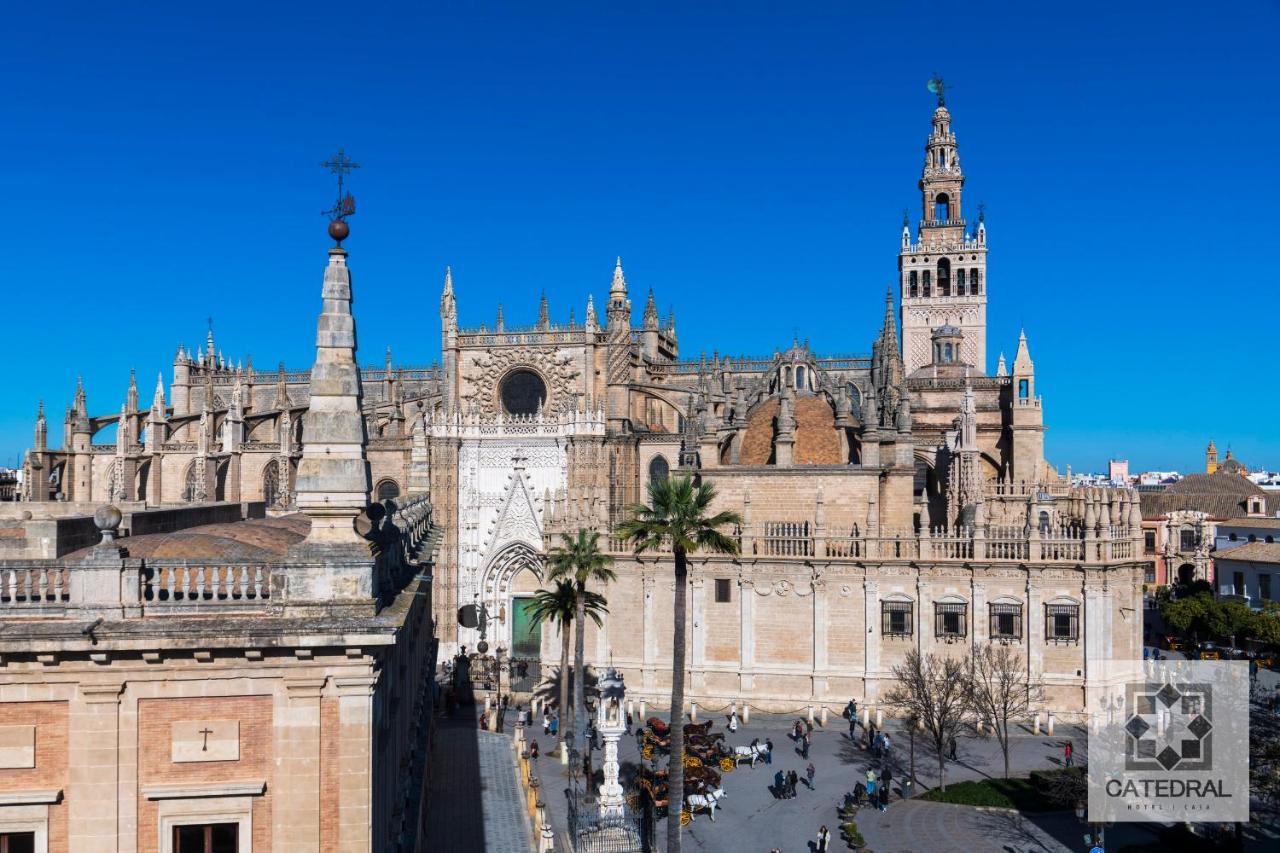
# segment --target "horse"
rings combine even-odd
[[[686,797],[685,802],[690,812],[691,817],[700,809],[705,809],[709,811],[711,819],[714,823],[714,813],[719,801],[727,795],[723,788],[717,788],[708,794],[691,794]]]
[[[736,764],[743,760],[749,760],[753,769],[757,759],[765,758],[770,751],[769,743],[754,743],[750,745],[742,745],[734,747],[733,752],[734,763]]]

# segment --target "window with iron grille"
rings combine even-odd
[[[967,603],[935,603],[935,636],[941,638],[955,638],[967,636]]]
[[[1022,640],[1022,605],[1011,603],[993,603],[989,605],[990,625],[990,635],[992,639],[1003,640]]]
[[[911,636],[913,632],[913,602],[895,601],[882,601],[882,636]]]
[[[1045,639],[1051,641],[1076,642],[1079,638],[1079,606],[1072,604],[1046,604]]]
[[[731,588],[729,579],[715,579],[715,601],[718,603],[727,603],[731,601]]]

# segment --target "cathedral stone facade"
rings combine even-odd
[[[362,368],[369,499],[426,498],[443,536],[434,565],[434,620],[442,651],[473,650],[482,639],[506,654],[550,661],[558,657],[558,636],[530,626],[525,609],[542,582],[544,556],[562,532],[601,530],[616,560],[617,581],[604,591],[611,610],[602,628],[587,625],[589,659],[619,668],[634,693],[662,705],[670,683],[672,573],[669,554],[634,555],[609,534],[655,478],[688,472],[717,487],[717,506],[741,514],[738,557],[697,555],[691,568],[689,699],[715,708],[735,701],[778,710],[880,696],[909,648],[966,656],[988,641],[1012,644],[1024,651],[1029,677],[1046,685],[1046,710],[1083,713],[1105,661],[1140,654],[1141,516],[1137,494],[1127,490],[1071,490],[1044,459],[1042,406],[1026,334],[1018,336],[1014,360],[986,373],[987,229],[981,215],[971,227],[962,204],[963,177],[950,112],[940,103],[933,115],[920,184],[923,211],[916,233],[904,222],[896,294],[867,293],[867,309],[884,317],[868,354],[827,356],[796,339],[759,358],[681,357],[674,313],[661,318],[651,289],[637,312],[619,259],[602,306],[586,295],[582,321],[553,322],[544,295],[535,325],[507,325],[500,305],[493,325],[461,328],[453,276],[444,275],[440,366]],[[28,501],[176,503],[263,500],[279,513],[299,504],[300,466],[317,399],[310,374],[283,369],[265,373],[221,356],[211,334],[195,355],[179,348],[168,393],[160,382],[150,408],[142,409],[132,380],[120,412],[90,417],[82,388],[66,416],[62,449],[49,448],[43,412],[26,462]],[[116,424],[115,442],[97,444],[95,432]]]

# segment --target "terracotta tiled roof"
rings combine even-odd
[[[1231,519],[1227,524],[1232,527],[1267,529],[1280,529],[1280,518],[1272,518],[1250,517],[1252,518]]]
[[[269,560],[283,556],[290,546],[304,539],[310,529],[310,520],[302,514],[293,514],[284,517],[199,526],[169,533],[149,534],[123,538],[118,541],[127,549],[129,557],[225,560]],[[69,560],[87,555],[88,548],[68,555]]]
[[[1225,561],[1241,561],[1275,563],[1280,564],[1280,543],[1253,542],[1216,553],[1215,561],[1220,564]]]
[[[1262,495],[1266,514],[1273,515],[1280,511],[1280,493],[1268,492],[1239,474],[1220,470],[1212,474],[1191,474],[1159,492],[1143,492],[1140,499],[1143,518],[1157,518],[1178,510],[1194,510],[1208,513],[1211,517],[1236,519],[1245,517],[1248,513],[1247,498]]]

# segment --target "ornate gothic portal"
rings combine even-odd
[[[460,560],[458,579],[458,604],[484,604],[490,617],[486,640],[494,647],[512,648],[514,596],[530,594],[538,589],[542,575],[544,518],[547,496],[567,486],[567,449],[563,437],[520,436],[521,432],[537,432],[530,423],[495,424],[478,429],[475,438],[463,440],[458,459],[458,504]],[[477,629],[459,628],[459,643],[473,648],[480,636]]]

